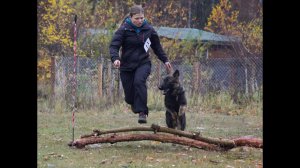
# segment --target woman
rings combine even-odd
[[[130,104],[131,108],[134,113],[139,113],[138,124],[147,123],[146,117],[148,116],[147,97],[147,90],[146,81],[151,71],[151,64],[149,56],[149,48],[151,47],[158,58],[165,64],[167,72],[170,72],[172,67],[168,60],[166,54],[163,50],[157,33],[151,25],[145,20],[144,15],[144,10],[140,5],[136,5],[132,7],[131,6],[129,15],[124,22],[120,27],[115,33],[110,44],[110,50],[111,60],[115,68],[120,68],[120,74],[122,85],[124,90],[125,98],[126,103]],[[122,46],[120,58],[119,56],[119,50]]]

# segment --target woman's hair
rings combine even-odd
[[[142,5],[135,5],[131,7],[129,13],[129,14],[131,17],[136,14],[140,14],[140,13],[144,14],[144,8],[143,10]]]
[[[125,15],[125,16],[121,21],[119,24],[119,27],[125,22],[126,18],[131,17],[136,14],[143,13],[144,15],[144,10],[142,6],[143,5],[135,5],[133,6],[129,9],[129,13]]]

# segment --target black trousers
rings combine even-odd
[[[120,76],[125,96],[125,102],[131,105],[134,113],[145,112],[148,116],[147,97],[147,90],[146,81],[151,71],[151,64],[152,63],[148,62],[144,64],[143,64],[138,67],[133,71],[122,71],[120,72]]]

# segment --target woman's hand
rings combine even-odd
[[[172,70],[172,67],[170,63],[169,62],[165,62],[165,63],[167,74],[170,74]]]
[[[115,68],[119,68],[120,66],[120,61],[119,60],[115,60],[113,64]]]

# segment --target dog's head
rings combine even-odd
[[[162,93],[166,94],[169,90],[173,90],[178,87],[180,86],[179,81],[179,71],[177,70],[172,74],[174,75],[167,75],[167,76],[163,78],[163,80],[159,86],[158,87],[159,89],[165,91]]]

